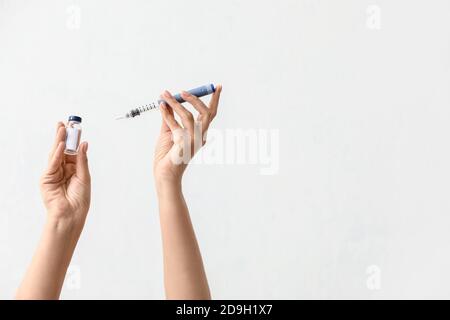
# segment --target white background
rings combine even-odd
[[[278,130],[280,138],[271,157],[279,160],[279,170],[273,175],[261,175],[262,163],[240,164],[192,165],[184,180],[184,189],[199,240],[213,296],[219,298],[450,298],[450,174],[449,127],[450,113],[450,1],[373,0],[189,1],[50,1],[0,0],[0,299],[12,298],[37,244],[46,217],[37,187],[54,135],[55,123],[73,113],[83,117],[83,138],[90,142],[89,156],[93,182],[93,200],[87,223],[76,251],[62,297],[67,299],[96,298],[163,298],[161,241],[152,171],[152,155],[161,120],[158,111],[129,121],[116,122],[113,118],[134,106],[152,101],[166,88],[175,92],[211,82],[224,84],[223,97],[214,127],[219,130]],[[371,4],[381,9],[380,29],[370,23]]]

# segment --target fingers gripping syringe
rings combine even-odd
[[[140,115],[145,112],[159,108],[159,104],[164,100],[158,100],[157,103],[153,102],[149,104],[133,109],[124,115],[116,118],[117,120],[122,119],[133,118]],[[202,97],[211,94],[215,92],[215,87],[212,83],[207,85],[203,86],[187,91],[191,94],[197,97]],[[186,102],[179,93],[173,96],[179,103]]]

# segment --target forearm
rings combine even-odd
[[[80,234],[82,227],[78,226],[71,222],[49,219],[46,223],[40,242],[30,265],[16,295],[16,299],[58,299],[62,288],[66,272],[69,265]]]
[[[164,280],[167,299],[210,299],[210,293],[200,251],[198,245],[193,227],[190,219],[189,212],[182,193],[181,183],[162,183],[157,185],[163,246],[164,272]]]

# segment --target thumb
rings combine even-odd
[[[64,156],[65,142],[61,141],[57,146],[50,160],[47,171],[48,174],[51,175],[57,172],[63,162],[64,158]]]
[[[79,147],[79,151],[77,155],[76,168],[76,175],[84,182],[89,183],[90,181],[90,174],[88,164],[87,152],[88,148],[88,144],[87,142],[83,142]]]

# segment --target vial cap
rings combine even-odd
[[[80,122],[82,122],[82,118],[81,117],[72,115],[71,117],[70,115],[68,121],[73,121],[82,123]]]

